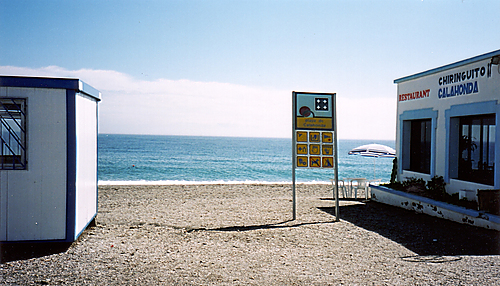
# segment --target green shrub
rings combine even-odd
[[[404,188],[402,183],[398,181],[394,181],[396,182],[392,182],[388,184],[382,184],[382,185],[395,190],[401,191],[405,191],[405,188]]]
[[[436,198],[445,198],[448,194],[445,188],[446,184],[443,177],[441,176],[434,176],[431,180],[427,182],[427,188],[430,193],[432,196],[436,196]]]
[[[460,200],[458,192],[452,195],[447,193],[445,188],[446,184],[442,176],[434,176],[431,180],[426,183],[424,179],[418,178],[409,178],[402,182],[396,181],[389,184],[383,185],[389,188],[410,193],[417,193],[422,196],[452,204],[468,208],[477,210],[477,202],[473,201],[469,201],[465,198]]]
[[[397,162],[397,158],[396,156],[393,160],[393,165],[391,174],[390,183],[392,184],[397,182],[397,170],[398,166]]]
[[[402,183],[404,188],[407,190],[411,189],[409,188],[418,189],[424,192],[426,189],[426,181],[421,178],[416,179],[418,178],[411,177],[413,178],[409,178]]]

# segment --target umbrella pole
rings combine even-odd
[[[373,174],[373,180],[375,180],[376,179],[375,174],[375,169],[376,171],[375,165],[376,161],[375,163],[376,157],[374,157],[373,164],[374,169]]]

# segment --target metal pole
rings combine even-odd
[[[336,104],[336,94],[333,94],[333,98],[334,126],[334,138],[335,160],[334,164],[335,168],[335,212],[336,220],[338,223],[339,219],[339,210],[338,189],[338,154],[337,133],[337,116],[336,109],[337,111]]]
[[[295,151],[291,152],[293,153],[292,164],[293,164],[292,169],[292,205],[293,203],[292,212],[292,220],[296,220],[296,177],[295,179],[296,172],[295,168],[296,162],[296,158]],[[295,138],[292,139],[293,146],[292,147],[294,151],[295,149]]]
[[[293,168],[292,178],[293,182],[292,187],[292,194],[293,198],[292,202],[293,206],[292,213],[292,220],[296,220],[296,197],[295,174],[295,168]],[[294,159],[293,161],[295,161]]]
[[[292,212],[292,220],[296,220],[296,172],[295,168],[296,164],[296,129],[296,122],[295,124],[296,117],[296,95],[294,91],[292,94],[292,128],[292,205],[293,203]]]
[[[376,178],[376,163],[375,165],[376,161],[375,163],[376,157],[374,157],[373,166],[374,169],[373,174],[373,180],[377,179]]]

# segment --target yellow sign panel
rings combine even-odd
[[[320,155],[320,145],[316,144],[311,144],[310,147],[309,154],[314,155]]]
[[[297,131],[296,136],[297,134],[296,141],[299,142],[307,142],[308,140],[308,136],[306,131]]]
[[[299,129],[327,130],[332,130],[333,128],[333,122],[332,118],[323,118],[303,117],[297,117],[296,124],[296,128]]]
[[[323,131],[296,131],[296,167],[305,168],[333,168],[334,163],[333,158],[334,145],[333,144],[333,132]]]
[[[310,159],[310,167],[321,167],[321,157],[311,156]]]
[[[312,142],[317,142],[319,143],[321,139],[320,132],[310,132],[309,135],[309,141]]]
[[[333,155],[333,145],[322,145],[322,155]]]
[[[333,133],[331,132],[323,132],[322,135],[322,142],[325,143],[333,143]]]
[[[297,159],[297,167],[308,167],[308,157],[306,156],[298,156]]]
[[[307,144],[297,144],[297,154],[308,154],[308,148]]]
[[[322,157],[322,167],[325,168],[333,168],[333,157]]]

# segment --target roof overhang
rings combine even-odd
[[[484,60],[489,58],[498,60],[497,56],[500,56],[500,49],[492,52],[481,55],[471,58],[460,61],[450,64],[429,70],[419,73],[401,78],[394,80],[394,83],[399,83],[411,80],[425,76],[455,68],[461,66]]]
[[[35,77],[15,76],[0,76],[0,87],[17,87],[40,88],[69,89],[74,90],[77,92],[82,93],[93,98],[97,101],[101,101],[101,94],[98,90],[78,79],[66,78]]]

